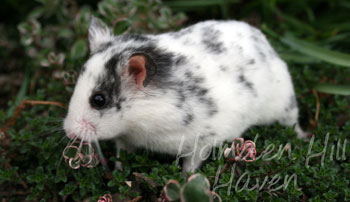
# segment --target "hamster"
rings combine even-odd
[[[154,35],[146,35],[126,34],[115,37],[105,23],[96,18],[92,17],[88,36],[91,55],[81,70],[69,106],[68,113],[64,121],[64,128],[68,137],[77,137],[86,141],[94,141],[112,139],[116,142],[118,157],[120,148],[131,152],[139,148],[183,157],[183,171],[193,171],[200,166],[210,149],[225,141],[231,141],[239,136],[251,126],[269,124],[276,122],[286,126],[294,127],[299,138],[306,136],[298,124],[298,109],[292,82],[287,66],[280,58],[260,31],[244,22],[234,21],[206,21],[190,26],[179,31]]]

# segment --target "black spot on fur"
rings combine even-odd
[[[177,93],[178,95],[179,101],[177,105],[176,106],[181,109],[183,108],[183,104],[185,103],[187,98],[184,93],[182,89],[178,89]]]
[[[200,102],[206,106],[208,114],[210,117],[213,116],[218,113],[218,108],[216,104],[215,103],[212,98],[208,97],[201,97],[199,100]]]
[[[211,27],[206,27],[204,28],[203,29],[202,38],[202,42],[205,46],[205,47],[208,51],[209,52],[216,54],[219,54],[225,51],[226,51],[226,49],[223,44],[223,43],[219,41],[219,38],[222,33],[218,30],[216,30]]]
[[[204,82],[204,78],[199,76],[194,76],[192,72],[188,71],[185,72],[185,77],[190,81],[188,82],[200,83]]]
[[[191,79],[192,79],[193,75],[193,73],[189,71],[188,70],[185,74],[186,78]]]
[[[168,87],[169,85],[170,79],[168,79],[172,76],[173,68],[177,65],[182,64],[186,62],[186,57],[182,55],[176,54],[172,52],[159,48],[153,43],[148,44],[137,48],[131,51],[139,54],[144,54],[150,61],[146,66],[147,72],[154,72],[146,75],[146,81],[150,82],[152,79],[152,83],[160,87]]]
[[[188,99],[188,97],[193,98],[193,97],[197,100],[198,104],[205,105],[202,107],[205,107],[208,111],[208,116],[212,116],[218,112],[217,107],[213,100],[207,95],[209,91],[208,89],[202,86],[202,82],[204,81],[204,78],[198,76],[194,76],[194,74],[193,73],[188,71],[184,74],[188,82],[173,82],[170,87],[170,88],[174,90],[177,95],[178,99],[178,103],[176,105],[179,109],[183,110],[187,113],[186,105],[187,106],[188,106],[190,99]]]
[[[255,64],[255,60],[254,59],[250,59],[249,61],[248,59],[247,65],[251,65]]]
[[[187,58],[186,57],[181,55],[181,56],[176,57],[175,60],[175,64],[176,66],[185,64],[187,60]]]
[[[81,68],[79,75],[80,73],[80,75],[84,73],[86,69],[86,65],[82,65],[84,66]]]
[[[261,46],[262,45],[259,45],[258,43],[254,45],[254,47],[257,53],[260,57],[261,61],[265,62],[267,57],[266,56],[266,55],[263,50]]]
[[[144,45],[139,47],[128,47],[123,50],[119,50],[117,54],[113,55],[105,64],[105,71],[100,76],[97,81],[97,84],[93,92],[102,92],[107,95],[109,101],[105,108],[109,108],[116,107],[117,111],[121,109],[122,105],[118,98],[120,94],[120,90],[121,80],[120,75],[117,74],[116,69],[121,61],[126,61],[125,55],[124,53],[128,52],[132,55],[137,54],[143,54],[147,59],[146,65],[147,73],[144,85],[147,86],[148,83],[152,82],[152,84],[157,86],[160,88],[167,88],[169,85],[169,79],[172,75],[173,68],[177,62],[177,64],[186,62],[185,56],[180,55],[176,55],[173,53],[157,47],[154,41],[149,41]],[[146,37],[139,35],[125,35],[121,37],[125,37],[130,40],[143,41],[148,41]]]
[[[184,104],[187,100],[187,96],[188,97],[194,98],[193,97],[208,110],[208,116],[212,116],[218,112],[217,107],[216,105],[211,98],[207,95],[209,91],[208,89],[203,86],[204,80],[204,78],[195,74],[195,73],[188,70],[184,74],[185,79],[186,77],[186,82],[173,82],[172,87],[172,88],[176,89],[179,99],[179,103],[176,105],[178,108],[187,110],[183,108]]]
[[[257,36],[253,35],[250,37],[256,42],[260,41],[259,40]]]
[[[183,120],[185,125],[189,125],[193,120],[194,119],[194,115],[189,113],[187,113],[184,119],[185,120]]]
[[[116,107],[117,111],[120,111],[122,107],[122,103],[126,101],[127,100],[123,97],[122,97],[120,98],[119,98],[116,104]]]
[[[253,84],[251,82],[247,81],[244,75],[242,73],[239,77],[239,81],[242,83],[248,88],[252,90],[253,88]]]
[[[203,77],[194,77],[194,80],[192,80],[196,83],[201,83],[205,80],[204,79]]]
[[[120,111],[121,109],[121,105],[119,101],[118,103],[117,101],[116,106],[117,111]]]
[[[167,83],[169,84],[168,88],[175,91],[175,93],[177,96],[178,101],[176,105],[179,109],[182,109],[185,102],[186,102],[187,98],[187,96],[184,92],[185,89],[183,87],[184,85],[182,81],[176,81],[178,82],[172,81],[174,82]]]
[[[245,86],[250,90],[251,90],[252,94],[253,93],[256,97],[257,95],[253,86],[253,83],[249,82],[243,74],[240,74],[239,77],[239,82],[243,84]]]
[[[226,72],[228,68],[227,66],[221,65],[219,67],[221,71]]]
[[[116,72],[117,64],[119,60],[119,54],[117,54],[113,56],[105,63],[105,69],[104,74],[100,75],[100,76],[97,81],[97,84],[92,94],[93,95],[98,92],[104,94],[107,98],[107,103],[104,107],[103,109],[108,108],[114,107],[116,105],[112,102],[117,99],[120,93],[120,88],[121,82],[120,77]]]
[[[209,137],[213,137],[217,135],[217,134],[213,132],[210,132],[207,134],[199,137],[202,139]]]
[[[122,41],[134,40],[135,41],[140,42],[144,42],[149,40],[149,38],[147,36],[135,34],[125,34],[119,37],[123,38],[122,39]]]
[[[208,90],[199,86],[195,85],[191,85],[187,87],[187,90],[191,92],[192,95],[197,95],[195,96],[201,97],[205,95],[208,91]]]
[[[105,51],[114,44],[111,42],[106,42],[108,43],[104,43],[100,45],[96,51],[91,53],[92,55],[104,52]]]

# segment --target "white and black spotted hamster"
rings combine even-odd
[[[225,141],[230,141],[242,135],[245,130],[254,125],[270,124],[276,121],[287,126],[294,126],[299,138],[305,136],[298,123],[298,109],[292,82],[286,64],[279,57],[259,30],[243,22],[233,21],[205,21],[178,31],[156,35],[139,35],[129,34],[114,36],[109,28],[98,19],[92,18],[89,30],[89,40],[91,55],[81,70],[75,89],[70,101],[68,114],[64,122],[64,129],[69,137],[78,137],[83,140],[94,141],[105,139],[115,139],[118,151],[124,149],[131,152],[136,148],[143,148],[158,152],[170,154],[186,154],[183,165],[183,171],[193,171],[200,166],[204,159],[199,156],[201,149],[207,145],[216,146]]]

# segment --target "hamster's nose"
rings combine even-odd
[[[84,128],[88,131],[91,131],[96,132],[96,127],[93,123],[86,120],[87,119],[82,119],[81,123],[83,127]]]

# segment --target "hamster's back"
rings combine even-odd
[[[218,112],[215,119],[210,120],[213,125],[227,126],[224,130],[228,137],[231,129],[236,125],[250,125],[270,123],[278,119],[288,103],[294,98],[294,91],[290,76],[286,65],[279,57],[270,45],[263,34],[257,29],[243,22],[233,21],[208,21],[199,23],[176,32],[159,35],[158,46],[187,57],[188,63],[182,66],[178,66],[175,72],[177,78],[190,82],[185,75],[191,74],[195,77],[203,78],[204,82],[196,85],[208,90],[207,96],[212,97],[218,108]],[[194,109],[197,105],[193,102]]]

